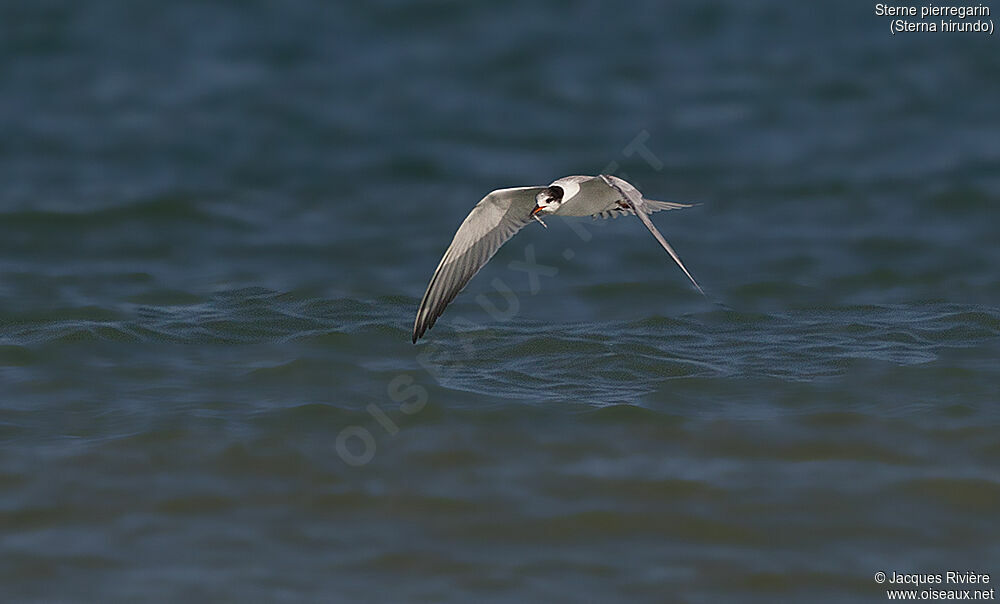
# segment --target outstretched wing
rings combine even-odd
[[[535,208],[535,196],[546,187],[519,187],[492,191],[479,202],[460,226],[431,279],[416,315],[412,337],[414,343],[432,327],[448,305],[505,242],[531,221],[530,213]]]
[[[629,208],[643,223],[689,278],[699,292],[705,296],[704,292],[684,265],[678,255],[658,230],[647,215],[648,212],[666,208],[661,207],[653,209],[646,204],[664,204],[672,202],[653,202],[644,199],[636,189],[626,182],[613,176],[600,175],[601,179],[609,186],[621,193],[622,200]]]

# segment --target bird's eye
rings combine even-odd
[[[562,199],[563,195],[563,191],[562,187],[555,185],[549,187],[548,192],[550,201],[558,201]]]

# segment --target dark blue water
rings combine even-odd
[[[882,601],[874,573],[1000,572],[1000,244],[1000,41],[985,34],[889,34],[888,21],[864,3],[464,3],[66,2],[0,3],[0,595],[4,601],[573,602]],[[635,218],[531,225],[504,247],[416,347],[409,337],[420,296],[451,237],[472,206],[491,189],[603,172],[622,175],[652,198],[701,202],[694,208],[652,216],[708,294],[702,298]]]

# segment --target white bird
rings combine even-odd
[[[705,293],[685,267],[677,254],[655,227],[647,215],[652,212],[692,207],[688,204],[645,199],[633,185],[616,176],[600,175],[596,176],[569,176],[558,179],[548,186],[515,187],[492,191],[477,204],[460,226],[431,279],[416,315],[412,337],[414,343],[431,328],[447,306],[506,241],[534,219],[546,227],[541,215],[612,217],[625,214],[636,214],[700,292]]]

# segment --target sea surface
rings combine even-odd
[[[887,598],[874,573],[1000,572],[1000,36],[977,33],[899,33],[865,2],[414,2],[0,1],[0,599],[4,602],[882,602]],[[638,220],[551,219],[547,230],[533,223],[506,245],[416,346],[409,339],[420,296],[454,232],[474,204],[489,190],[604,172],[626,177],[651,198],[699,203],[652,217],[706,291],[700,296]]]

